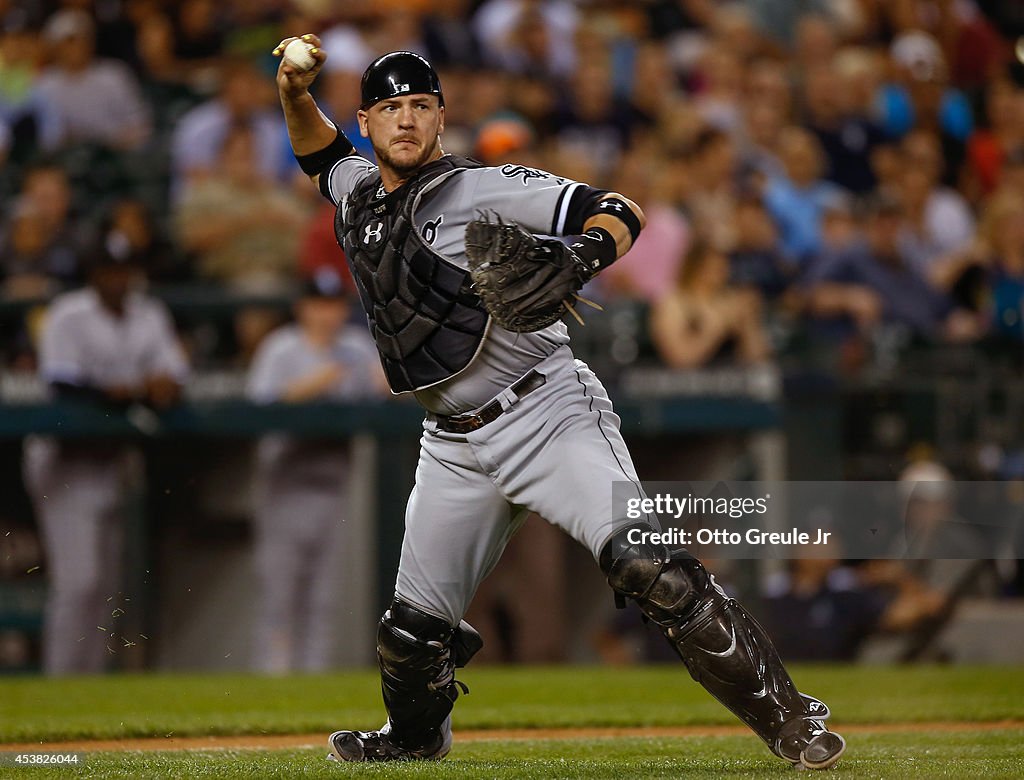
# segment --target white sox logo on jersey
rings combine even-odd
[[[554,179],[557,183],[562,184],[565,180],[561,178],[544,171],[520,165],[507,164],[501,167],[500,173],[507,178],[514,179],[521,177],[523,186],[527,186],[531,179]]]
[[[422,232],[422,237],[426,243],[432,245],[436,239],[438,230],[443,223],[444,215],[440,214],[436,219],[425,223]]]
[[[376,220],[365,227],[362,239],[363,244],[369,247],[373,247],[380,243],[383,237],[384,224],[381,220]]]

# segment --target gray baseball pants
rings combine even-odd
[[[574,358],[569,347],[561,347],[534,368],[546,377],[545,384],[520,400],[501,396],[505,414],[467,435],[442,432],[431,414],[425,420],[415,484],[407,506],[405,533],[396,585],[397,597],[454,625],[461,620],[481,581],[495,566],[509,540],[532,510],[590,549],[596,560],[615,530],[632,522],[613,515],[612,483],[629,480],[641,487],[619,429],[619,420],[603,386],[586,364]]]

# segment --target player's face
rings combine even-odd
[[[369,138],[373,146],[378,163],[391,169],[399,175],[408,175],[438,155],[440,147],[439,136],[444,130],[444,110],[436,96],[427,94],[416,94],[383,100],[366,110],[358,112],[361,134]]]

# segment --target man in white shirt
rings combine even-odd
[[[43,663],[47,675],[102,672],[109,654],[121,641],[110,630],[121,582],[124,529],[123,506],[130,487],[138,484],[141,474],[138,452],[130,445],[116,440],[31,436],[24,442],[24,475],[46,549],[50,584],[45,617]],[[159,302],[135,290],[142,274],[130,256],[117,256],[103,248],[91,262],[88,287],[58,296],[50,306],[39,345],[39,372],[57,399],[123,410],[138,403],[162,410],[177,402],[189,367],[178,343],[169,313]]]

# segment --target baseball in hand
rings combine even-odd
[[[300,39],[296,39],[287,44],[283,52],[283,59],[291,66],[299,71],[307,71],[313,68],[316,64],[316,59],[309,53],[313,45],[305,42]]]

